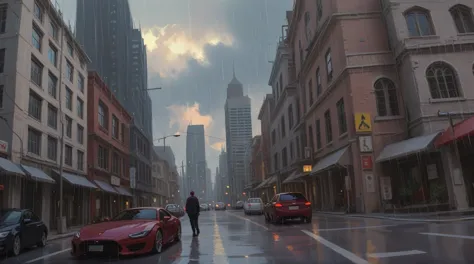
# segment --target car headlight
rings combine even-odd
[[[136,233],[130,234],[129,237],[132,238],[141,238],[146,236],[150,233],[149,229],[148,231],[144,231]]]
[[[74,235],[75,238],[80,238],[80,232],[76,232]]]
[[[4,238],[8,236],[10,232],[1,232],[0,234],[0,238]]]

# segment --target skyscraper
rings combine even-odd
[[[140,29],[134,29],[128,0],[77,0],[76,31],[77,39],[91,59],[89,69],[97,71],[119,101],[133,117],[133,123],[130,128],[130,146],[131,150],[130,165],[136,169],[135,193],[138,199],[134,201],[134,205],[148,205],[152,203],[151,164],[152,128],[151,100],[148,93],[146,49]],[[122,130],[114,127],[114,121],[112,115],[112,129]]]
[[[227,88],[227,99],[225,105],[226,146],[227,150],[227,160],[228,166],[227,170],[229,178],[231,201],[233,205],[243,196],[245,175],[245,151],[252,137],[251,106],[251,101],[249,97],[243,94],[243,86],[241,82],[237,80],[234,69],[233,78]]]
[[[205,198],[206,192],[206,184],[207,166],[205,148],[204,125],[189,125],[187,128],[186,151],[186,174],[187,188],[186,192],[194,191],[199,198]]]

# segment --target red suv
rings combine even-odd
[[[283,223],[287,219],[293,219],[298,218],[308,223],[312,222],[312,212],[311,203],[305,198],[303,194],[294,192],[288,192],[286,193],[282,193],[276,194],[273,198],[269,203],[265,205],[264,212],[265,220],[268,222],[279,223]]]

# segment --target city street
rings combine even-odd
[[[291,263],[295,264],[322,263],[354,263],[358,264],[371,263],[474,263],[474,253],[472,249],[474,245],[474,222],[470,221],[443,224],[398,222],[374,219],[350,218],[342,216],[314,216],[312,225],[292,222],[281,225],[274,225],[265,223],[263,216],[245,216],[242,211],[201,212],[200,220],[201,234],[196,238],[192,238],[188,220],[183,217],[183,227],[182,242],[170,246],[159,255],[150,255],[117,260],[109,259],[101,259],[75,260],[69,256],[69,238],[50,242],[44,249],[32,249],[15,258],[6,259],[3,263],[9,264],[28,263],[43,264],[86,263],[102,263],[106,262],[123,263],[203,263],[207,264],[270,263]]]

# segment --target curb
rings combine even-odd
[[[458,222],[474,220],[474,217],[467,217],[448,219],[434,219],[406,218],[390,217],[382,216],[360,215],[350,215],[338,213],[316,213],[316,215],[328,216],[332,216],[348,218],[353,218],[374,219],[379,219],[397,221],[411,222],[432,223],[441,223]]]
[[[47,242],[58,240],[74,236],[74,234],[77,232],[74,232],[65,234],[57,235],[52,236],[54,237],[49,237],[47,240]]]

